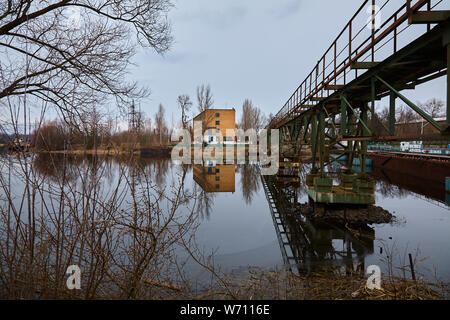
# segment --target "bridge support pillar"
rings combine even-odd
[[[347,135],[347,106],[344,100],[345,96],[342,96],[341,99],[341,135],[343,136]]]
[[[449,124],[450,126],[450,40],[449,38],[449,42],[447,45],[447,108],[446,112],[447,124]],[[450,39],[450,35],[448,36]],[[448,31],[449,33],[450,33],[450,31]]]
[[[367,158],[368,142],[366,141],[362,141],[364,142],[360,142],[360,156],[361,174],[364,175],[366,174]],[[361,105],[361,120],[365,123],[367,123],[368,115],[367,111],[368,107],[367,104],[363,103]],[[370,133],[369,132],[363,125],[363,135],[366,136]]]
[[[390,94],[390,102],[389,121],[389,134],[392,136],[396,135],[395,134],[396,114],[396,98],[397,98],[394,92],[391,91]]]
[[[450,26],[448,26],[445,33],[443,37],[443,44],[445,48],[446,46],[447,56],[447,100],[446,117],[446,121],[449,126],[450,124]]]
[[[325,112],[321,109],[319,116],[319,142],[318,140],[319,146],[319,154],[320,168],[320,172],[323,173],[324,171],[324,167],[326,155],[325,136],[325,129],[326,131],[325,124]]]
[[[357,174],[344,174],[341,176],[342,182],[340,186],[333,186],[333,180],[330,178],[323,175],[307,175],[307,193],[310,199],[316,203],[322,204],[367,205],[371,205],[375,203],[375,182],[366,179]]]
[[[375,108],[376,90],[376,80],[377,79],[373,78],[371,80],[371,128],[372,132],[374,132],[376,127]]]
[[[311,139],[312,153],[312,163],[313,167],[312,168],[312,172],[313,174],[317,173],[317,166],[316,159],[317,161],[318,143],[318,117],[316,113],[315,112],[311,119],[312,123],[312,135]]]

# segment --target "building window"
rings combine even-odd
[[[220,125],[220,121],[216,121],[216,125]]]
[[[220,189],[220,185],[218,184],[216,184],[216,189]]]
[[[219,182],[220,180],[220,176],[216,176],[216,181]]]
[[[216,117],[219,118],[220,117],[220,113],[216,113]]]

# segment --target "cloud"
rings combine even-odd
[[[277,2],[277,7],[270,13],[278,19],[282,19],[296,14],[300,9],[302,2],[301,0],[291,0],[287,1],[281,1]]]
[[[203,8],[193,12],[186,13],[180,16],[179,19],[185,22],[197,22],[201,24],[206,24],[213,27],[220,29],[224,29],[237,24],[244,20],[248,13],[248,8],[243,6],[237,5],[232,6],[224,8]]]
[[[188,53],[178,52],[168,52],[170,53],[166,54],[162,57],[164,61],[170,63],[174,64],[182,62],[184,62],[190,58],[190,56]]]

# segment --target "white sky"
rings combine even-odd
[[[132,69],[132,77],[153,90],[150,101],[142,103],[141,107],[147,114],[153,116],[160,102],[167,108],[167,119],[170,124],[172,114],[175,119],[179,118],[176,100],[179,94],[189,94],[195,102],[196,86],[203,83],[209,83],[212,89],[216,108],[236,108],[239,113],[244,99],[249,98],[267,114],[277,112],[296,88],[310,72],[318,60],[362,3],[362,0],[347,0],[343,1],[327,0],[229,0],[225,1],[211,0],[194,0],[184,1],[178,0],[170,15],[175,42],[171,51],[162,57],[152,52],[140,52],[136,57],[137,68]],[[421,87],[415,91],[404,91],[412,101],[424,101],[434,97],[446,100],[445,77]]]
[[[238,118],[243,103],[246,98],[250,99],[267,114],[272,113],[276,114],[292,93],[310,72],[321,56],[330,45],[363,1],[359,0],[221,0],[174,0],[175,6],[170,13],[169,18],[173,26],[174,46],[165,56],[161,56],[148,49],[140,49],[134,60],[135,66],[130,67],[130,78],[151,89],[152,95],[148,100],[141,103],[140,107],[147,115],[153,117],[160,102],[166,107],[166,119],[168,123],[178,122],[180,115],[176,101],[179,94],[189,94],[196,105],[196,87],[203,83],[211,85],[216,108],[236,108]],[[422,101],[435,97],[445,101],[446,97],[445,77],[419,87],[416,91],[404,91],[405,95],[415,102]],[[390,0],[397,7],[403,2],[398,0]],[[109,113],[115,113],[115,108],[111,105]],[[387,105],[387,101],[382,101],[381,105]],[[449,7],[450,1],[443,1]]]

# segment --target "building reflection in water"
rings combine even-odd
[[[365,267],[365,257],[374,252],[375,231],[367,225],[359,227],[355,230],[348,226],[341,226],[333,224],[315,223],[298,213],[299,200],[299,179],[300,175],[296,171],[291,175],[281,172],[279,176],[261,177],[262,181],[273,219],[285,266],[292,271],[303,274],[321,270],[330,267],[345,268],[346,273],[364,273]]]
[[[205,192],[210,193],[235,193],[235,180],[236,168],[234,164],[230,165],[224,164],[216,164],[213,162],[208,162],[205,166],[201,165],[194,165],[194,180]]]

